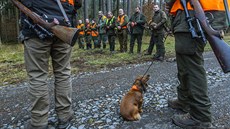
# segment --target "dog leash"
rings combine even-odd
[[[151,63],[148,68],[143,75],[141,79],[143,79],[143,78],[147,73],[152,65],[154,61],[153,59],[151,62]]]
[[[152,60],[151,63],[145,72],[140,80],[143,91],[146,92],[146,89],[142,81],[142,80],[149,70],[150,68],[153,64],[154,60]]]

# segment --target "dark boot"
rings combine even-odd
[[[71,125],[70,121],[65,122],[61,121],[59,121],[57,127],[57,129],[78,129],[76,127],[72,126],[72,123]]]
[[[28,120],[25,124],[25,129],[48,129],[48,125],[38,126],[36,126],[32,125],[30,120]]]
[[[183,128],[190,129],[211,129],[212,127],[212,126],[211,122],[203,122],[199,120],[198,120],[193,117],[188,113],[186,114],[180,115],[176,115],[172,118],[172,122],[176,125]]]
[[[154,54],[153,57],[154,60],[158,60],[156,59],[160,57],[160,55],[156,54]]]
[[[143,55],[151,55],[151,53],[149,52],[147,52]]]
[[[106,49],[106,44],[103,44],[103,49]]]
[[[133,46],[130,46],[130,50],[129,53],[133,53]]]
[[[172,99],[174,100],[168,100],[168,107],[175,109],[179,109],[180,110],[187,113],[187,111],[188,113],[190,109],[189,105],[184,104],[177,99]]]
[[[163,61],[164,61],[164,56],[158,56],[160,57],[156,58],[156,60]]]

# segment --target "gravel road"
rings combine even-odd
[[[111,69],[103,69],[99,72],[92,73],[88,72],[72,76],[73,86],[73,105],[75,113],[75,116],[73,120],[74,125],[79,129],[92,129],[96,128],[101,129],[112,129],[116,128],[123,129],[179,129],[171,123],[171,117],[175,114],[182,113],[167,107],[167,100],[170,98],[176,97],[176,87],[178,83],[176,75],[176,65],[175,61],[166,61],[162,62],[154,62],[148,73],[152,77],[148,82],[149,86],[145,95],[144,100],[142,117],[141,121],[131,122],[124,121],[119,114],[119,103],[122,97],[130,88],[136,76],[141,75],[146,71],[151,62],[147,62],[142,64],[127,65]],[[213,123],[214,127],[230,129],[230,74],[224,74],[221,70],[212,52],[204,53],[205,61],[205,69],[206,67],[208,77],[209,93],[212,103]],[[0,97],[1,101],[0,106],[0,129],[24,129],[24,123],[29,117],[28,109],[29,103],[27,89],[28,83],[21,83],[20,85],[14,86],[1,87],[0,92]],[[49,122],[56,122],[56,115],[53,106],[51,106]],[[49,81],[51,97],[53,92],[52,78]],[[52,105],[54,98],[51,98]]]

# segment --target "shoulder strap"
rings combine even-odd
[[[65,21],[70,28],[72,26],[68,17],[67,16],[65,11],[62,5],[60,0],[56,0],[57,3],[64,17]]]

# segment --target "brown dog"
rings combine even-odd
[[[142,106],[143,98],[143,94],[146,90],[147,84],[148,79],[149,81],[150,75],[145,75],[144,77],[142,76],[138,76],[135,80],[132,87],[123,98],[120,105],[120,113],[123,118],[130,121],[139,120],[141,118],[140,113],[142,113]]]

